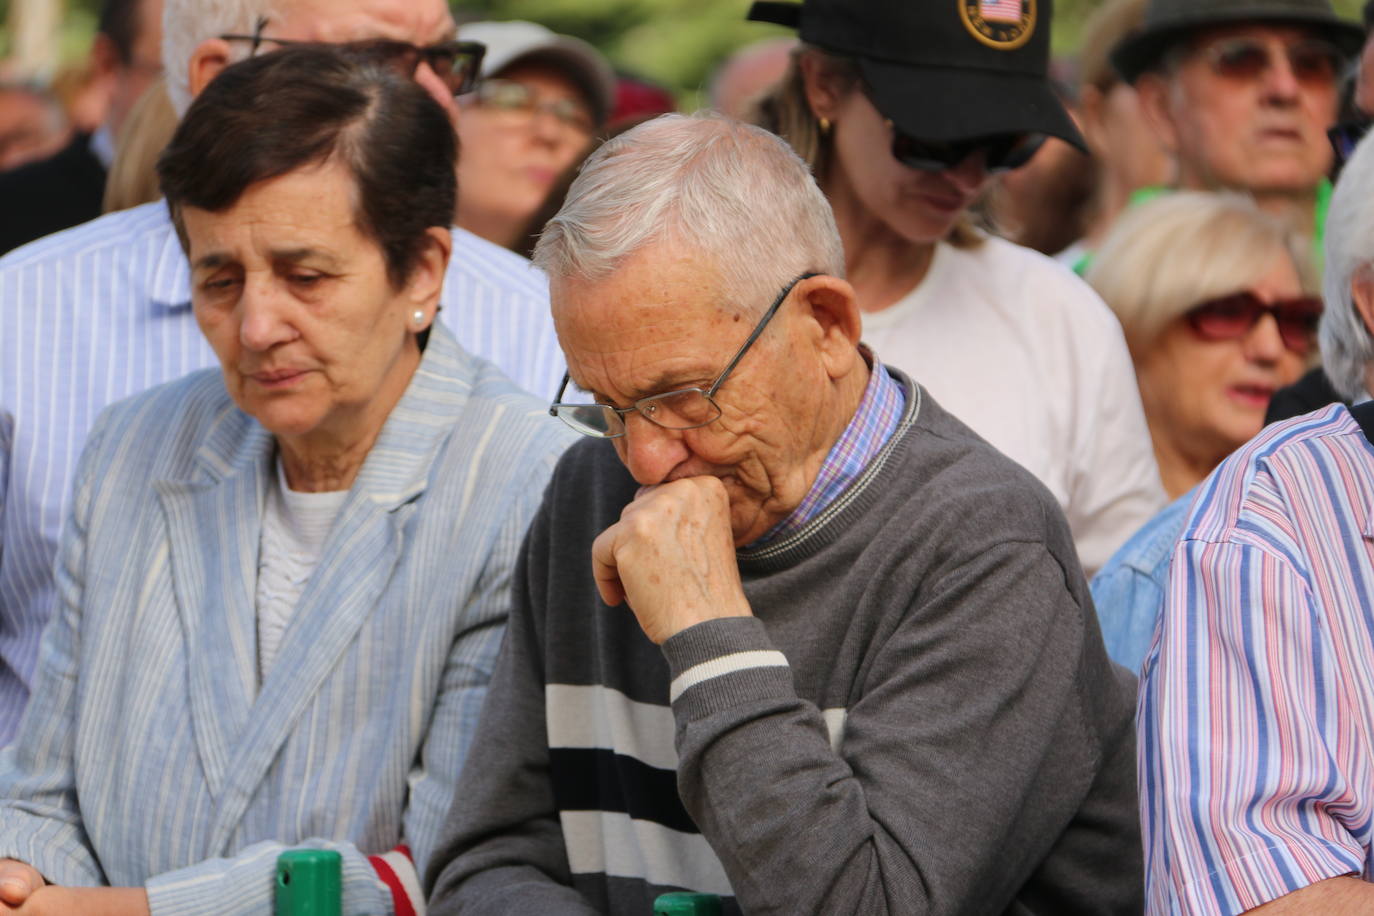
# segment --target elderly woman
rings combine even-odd
[[[1249,198],[1200,192],[1179,192],[1128,210],[1108,237],[1087,277],[1120,317],[1130,347],[1162,477],[1174,502],[1133,536],[1091,582],[1108,653],[1121,664],[1137,671],[1147,651],[1162,602],[1168,564],[1195,487],[1229,454],[1261,430],[1274,391],[1296,380],[1311,358],[1322,301],[1310,294],[1309,246],[1280,221],[1262,212]]]
[[[455,189],[453,131],[442,108],[404,74],[321,48],[300,48],[255,58],[224,71],[190,107],[159,167],[164,192],[192,266],[194,315],[222,365],[115,405],[98,420],[82,460],[57,573],[62,598],[41,650],[31,704],[16,740],[0,759],[0,898],[25,913],[261,913],[270,911],[275,857],[292,844],[340,850],[346,913],[410,912],[418,884],[403,848],[423,867],[451,797],[502,629],[515,551],[565,438],[560,425],[489,364],[468,355],[434,318],[448,254]]]
[[[756,2],[750,16],[799,26],[802,44],[783,83],[763,107],[762,125],[780,134],[809,162],[836,215],[846,254],[846,273],[864,311],[864,338],[885,361],[911,373],[951,412],[1043,481],[1065,510],[1083,566],[1092,572],[1164,502],[1119,326],[1097,297],[1074,276],[1037,253],[974,231],[966,213],[996,174],[1023,165],[1047,134],[1082,144],[1047,79],[1050,22],[1034,3],[1020,19],[980,12],[986,5],[958,2],[890,4],[872,0],[807,0],[802,4]]]
[[[615,102],[615,76],[602,54],[580,39],[558,35],[533,22],[507,22],[477,22],[463,26],[459,37],[486,45],[481,72],[483,79],[474,92],[461,96],[459,182],[463,192],[458,204],[457,224],[492,242],[518,251],[526,244],[527,226],[567,172],[586,155]]]
[[[1322,301],[1311,293],[1311,267],[1301,241],[1277,220],[1265,214],[1247,197],[1183,191],[1129,210],[1109,236],[1087,277],[1120,319],[1131,352],[1162,481],[1171,499],[1189,491],[1232,451],[1260,431],[1273,392],[1297,379],[1312,354]]]

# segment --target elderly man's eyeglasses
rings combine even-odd
[[[517,119],[523,124],[531,123],[538,114],[546,113],[552,116],[558,124],[583,137],[590,138],[595,128],[592,116],[583,104],[572,98],[563,98],[547,101],[540,100],[533,89],[519,82],[497,78],[484,80],[476,91],[476,103],[486,109],[501,113],[511,119]]]
[[[482,43],[471,41],[447,41],[421,46],[398,40],[377,38],[333,45],[358,58],[392,68],[408,78],[412,78],[420,63],[424,61],[454,96],[474,91],[486,47]],[[219,35],[220,39],[227,41],[247,41],[251,43],[251,53],[255,55],[264,41],[282,47],[321,44],[316,42],[307,42],[276,38],[261,34],[269,20],[260,17],[252,35],[232,34]]]
[[[1215,341],[1238,339],[1249,333],[1265,314],[1273,315],[1284,346],[1294,353],[1304,355],[1310,350],[1322,311],[1322,300],[1317,297],[1300,297],[1264,303],[1253,292],[1244,291],[1203,302],[1186,312],[1184,317],[1197,335],[1203,339]]]
[[[1239,36],[1216,41],[1203,49],[1202,54],[1215,74],[1239,82],[1250,82],[1258,79],[1275,64],[1271,53],[1279,47],[1256,37]],[[1345,58],[1333,44],[1317,39],[1309,39],[1287,45],[1282,48],[1293,76],[1300,84],[1321,88],[1333,86],[1338,78]]]
[[[784,287],[743,344],[712,384],[706,389],[695,387],[675,390],[641,398],[625,409],[603,404],[565,403],[561,401],[571,378],[566,374],[549,412],[579,433],[596,438],[617,438],[626,435],[625,416],[636,411],[647,420],[663,428],[684,430],[703,427],[713,422],[722,414],[714,399],[716,393],[765,328],[798,282],[818,275],[806,272],[793,280]]]
[[[1037,133],[1008,134],[944,143],[916,139],[900,132],[890,119],[886,121],[893,133],[892,154],[902,164],[915,169],[934,172],[955,169],[970,156],[982,151],[985,155],[985,169],[990,174],[1009,171],[1025,165],[1046,141],[1046,135]]]

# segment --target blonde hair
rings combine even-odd
[[[784,139],[810,168],[822,188],[826,185],[833,158],[833,142],[828,132],[823,130],[808,101],[800,59],[804,56],[811,57],[835,84],[849,91],[859,88],[862,78],[855,60],[803,42],[794,50],[785,76],[775,89],[760,101],[750,120]],[[956,247],[969,248],[981,245],[985,237],[975,227],[971,217],[964,213],[955,224],[945,240]],[[887,150],[877,150],[874,155],[887,155]]]
[[[1281,252],[1291,259],[1304,291],[1311,292],[1316,284],[1309,243],[1279,219],[1260,210],[1251,197],[1230,192],[1179,191],[1127,209],[1108,235],[1085,277],[1116,314],[1133,355],[1149,347],[1169,323],[1203,301],[1245,290],[1273,266],[1275,254]]]
[[[107,213],[130,208],[159,199],[161,195],[156,170],[157,159],[170,140],[178,120],[166,91],[165,80],[160,76],[140,97],[125,119],[116,142],[116,153],[107,178],[102,209]]]

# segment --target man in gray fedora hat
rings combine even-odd
[[[1230,189],[1251,192],[1265,209],[1291,221],[1296,228],[1319,239],[1331,188],[1326,178],[1332,155],[1325,131],[1336,119],[1340,71],[1364,41],[1360,27],[1339,18],[1326,0],[1152,0],[1142,28],[1121,41],[1111,54],[1112,64],[1137,88],[1145,115],[1177,162],[1176,187],[1199,190]]]

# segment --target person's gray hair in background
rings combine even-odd
[[[1364,400],[1374,388],[1374,335],[1370,332],[1374,318],[1374,203],[1374,144],[1366,137],[1346,164],[1333,194],[1326,224],[1323,289],[1324,307],[1318,337],[1325,370],[1334,388],[1344,397],[1357,401]]]
[[[788,277],[811,271],[843,278],[845,262],[840,238],[828,202],[812,179],[807,165],[778,136],[709,111],[692,115],[666,114],[604,144],[585,164],[559,213],[549,221],[532,257],[555,285],[569,275],[592,281],[605,277],[626,259],[649,244],[669,240],[713,260],[739,308],[758,315]]]
[[[225,34],[252,34],[260,18],[271,17],[282,3],[271,0],[164,0],[163,17],[163,34],[161,50],[168,95],[179,118],[184,115],[192,100],[189,78],[189,66],[196,48],[203,40]],[[249,42],[236,42],[231,44],[233,56],[229,63],[246,58],[253,52]]]

